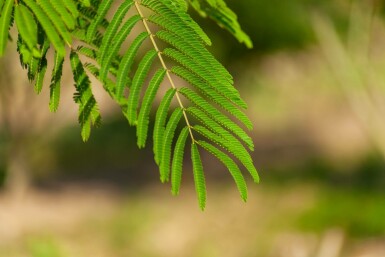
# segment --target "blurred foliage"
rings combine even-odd
[[[361,164],[350,167],[343,166],[339,167],[333,165],[328,161],[319,156],[313,156],[299,164],[285,167],[273,168],[264,173],[266,182],[273,185],[275,184],[280,185],[295,182],[311,182],[311,184],[321,184],[327,187],[343,188],[347,190],[351,190],[355,189],[367,192],[380,193],[378,194],[385,193],[385,173],[383,172],[385,169],[385,163],[381,155],[377,153],[370,153],[359,163]]]
[[[342,169],[331,166],[326,162],[318,160],[310,162],[312,164],[305,168],[301,174],[290,172],[291,179],[287,177],[283,179],[286,183],[291,180],[302,181],[310,180],[314,184],[321,184],[320,195],[313,204],[313,208],[303,213],[299,218],[298,226],[303,229],[321,233],[331,228],[340,228],[351,237],[366,237],[381,236],[385,235],[385,200],[384,196],[385,190],[385,164],[381,155],[377,154],[369,154],[362,162],[360,166]],[[274,181],[282,179],[277,176]]]
[[[254,44],[254,52],[261,54],[266,54],[273,51],[285,49],[290,50],[300,49],[309,44],[315,42],[315,36],[312,30],[311,23],[311,15],[315,12],[319,12],[324,13],[332,19],[340,31],[345,31],[347,26],[348,9],[346,5],[348,1],[318,0],[261,0],[245,1],[227,0],[228,4],[238,15],[239,21],[246,33],[248,33]],[[201,20],[208,33],[213,39],[215,48],[211,49],[222,59],[229,62],[235,58],[249,54],[250,51],[231,37],[226,31],[218,31],[212,21]]]
[[[385,236],[385,200],[384,196],[385,190],[385,163],[381,155],[377,153],[373,153],[368,155],[359,166],[339,168],[332,165],[328,162],[319,158],[306,161],[301,167],[297,167],[286,170],[275,170],[270,172],[265,179],[268,184],[279,187],[295,183],[314,185],[319,187],[316,199],[311,208],[301,213],[297,218],[297,228],[307,231],[322,233],[332,228],[337,228],[341,229],[350,237],[372,237]]]
[[[123,206],[122,210],[111,218],[111,220],[107,223],[105,228],[108,232],[106,236],[111,245],[114,250],[116,256],[128,256],[137,243],[137,235],[141,234],[143,230],[151,229],[151,222],[153,222],[154,216],[149,209],[149,208],[137,201],[135,204],[136,208],[132,210],[131,206]],[[141,252],[134,255],[141,256],[145,256],[145,252]],[[131,233],[127,233],[128,230]]]
[[[62,255],[59,247],[58,244],[53,238],[49,237],[33,237],[28,240],[27,247],[31,257],[61,257],[64,255]]]
[[[385,199],[382,193],[368,193],[367,191],[349,190],[343,190],[336,187],[324,189],[320,198],[314,203],[314,207],[302,214],[299,220],[299,227],[303,229],[318,232],[322,232],[327,229],[332,228],[342,228],[348,235],[355,237],[366,237],[381,236],[385,235]]]
[[[65,200],[55,193],[50,199],[56,204],[65,204],[67,208],[79,209],[82,215],[68,225],[65,230],[58,226],[52,224],[52,220],[35,227],[15,240],[6,243],[0,242],[0,257],[52,257],[87,256],[123,257],[128,256],[151,256],[155,257],[194,256],[226,257],[241,256],[297,256],[287,251],[293,246],[306,252],[306,256],[318,256],[317,251],[322,244],[322,239],[327,232],[334,229],[341,230],[346,241],[344,249],[340,256],[360,256],[351,253],[352,248],[363,245],[374,236],[380,239],[385,235],[385,200],[382,194],[352,189],[346,189],[300,182],[278,187],[263,185],[258,188],[250,188],[250,202],[246,205],[239,202],[233,188],[217,186],[211,192],[210,197],[211,205],[203,215],[195,208],[194,187],[185,187],[181,199],[170,199],[168,191],[158,187],[128,194],[116,202],[114,206],[106,205],[102,200],[95,204],[98,196],[92,193],[88,193],[90,207],[75,193]],[[36,205],[42,207],[42,213],[47,212],[42,205]],[[54,207],[50,212],[56,212]],[[80,208],[85,204],[86,208]]]
[[[94,134],[87,143],[82,142],[79,137],[79,130],[78,126],[65,129],[60,133],[56,142],[54,150],[57,154],[56,161],[56,166],[60,168],[53,174],[59,181],[72,180],[83,180],[85,179],[109,181],[117,185],[121,184],[123,185],[138,186],[143,183],[149,183],[152,181],[158,181],[158,170],[153,160],[153,156],[151,150],[153,145],[149,145],[143,150],[137,150],[135,128],[129,126],[126,120],[117,117],[107,121],[101,127],[94,130]]]

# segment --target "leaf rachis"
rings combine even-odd
[[[164,60],[157,44],[155,40],[155,37],[148,25],[138,2],[134,1],[135,2],[135,6],[139,15],[141,16],[143,24],[147,32],[149,33],[151,42],[152,42],[154,48],[157,52],[158,53],[158,57],[163,67],[166,71],[166,75],[169,81],[171,86],[176,90],[178,89],[175,84],[172,78],[169,70]],[[183,115],[189,130],[190,135],[193,143],[195,140],[188,117],[183,104],[180,96],[177,90],[175,95],[178,102],[183,111]]]

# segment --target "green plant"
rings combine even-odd
[[[160,178],[163,183],[171,180],[173,194],[178,195],[180,187],[184,150],[187,139],[190,138],[193,170],[200,207],[204,210],[206,198],[206,186],[198,146],[213,154],[228,168],[245,202],[247,198],[246,183],[238,166],[231,155],[244,165],[256,183],[260,180],[247,148],[253,150],[253,142],[243,128],[252,129],[252,124],[243,111],[247,106],[233,86],[233,79],[226,69],[205,48],[212,43],[209,38],[187,12],[189,4],[202,16],[212,18],[222,27],[228,30],[240,41],[252,48],[251,41],[238,24],[236,15],[228,8],[223,0],[127,0],[117,3],[118,7],[113,14],[111,8],[115,3],[111,0],[85,0],[76,2],[72,0],[0,0],[0,57],[4,54],[8,39],[12,39],[8,29],[15,23],[18,32],[17,47],[22,65],[28,72],[28,79],[35,82],[35,92],[40,93],[43,86],[43,80],[46,75],[49,49],[54,52],[53,68],[51,76],[49,109],[54,113],[59,107],[62,70],[69,49],[69,57],[76,89],[74,100],[79,106],[79,121],[81,128],[81,135],[84,141],[89,138],[92,126],[99,126],[101,119],[97,103],[93,95],[89,74],[91,74],[101,82],[105,90],[120,106],[130,125],[137,126],[137,144],[141,149],[147,142],[150,111],[161,84],[164,80],[168,82],[168,88],[157,108],[153,138],[153,149],[156,162],[160,169]],[[190,87],[178,86],[174,77],[182,78]],[[151,42],[151,47],[147,47],[144,55],[138,50],[143,47],[146,40]],[[174,146],[174,139],[179,124],[183,124]],[[142,22],[141,33],[137,33],[132,29]],[[137,57],[141,60],[134,71],[133,65]],[[129,48],[122,47],[125,41],[131,41]],[[143,89],[146,79],[150,80],[146,89]],[[229,116],[235,117],[239,122],[234,122]],[[140,104],[142,89],[145,94]],[[172,101],[176,102],[177,108],[172,107]],[[108,14],[112,14],[110,21],[106,18]],[[160,62],[154,67],[156,58]],[[123,49],[125,54],[118,54]]]

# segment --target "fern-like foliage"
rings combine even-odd
[[[200,15],[204,17],[208,17],[214,20],[220,26],[224,28],[230,32],[233,36],[237,38],[239,42],[244,43],[248,48],[252,48],[253,46],[252,42],[248,35],[242,30],[240,25],[239,25],[237,16],[226,4],[224,0],[189,0],[189,1],[193,7]]]
[[[130,125],[137,127],[137,143],[140,148],[144,148],[148,139],[151,109],[156,110],[156,114],[152,141],[155,160],[159,167],[161,182],[171,181],[172,193],[178,196],[182,178],[183,162],[186,145],[190,143],[194,177],[200,208],[204,210],[206,201],[206,186],[200,154],[200,150],[204,150],[212,154],[227,167],[234,180],[243,200],[247,200],[247,190],[245,180],[237,163],[242,164],[256,182],[260,180],[249,152],[255,148],[247,130],[252,129],[252,124],[243,111],[247,106],[233,85],[233,78],[206,48],[212,41],[187,12],[190,5],[203,16],[211,17],[221,26],[228,30],[240,41],[251,47],[251,41],[238,24],[236,15],[228,8],[223,0],[126,0],[117,2],[110,0],[0,0],[0,57],[4,54],[9,36],[9,30],[14,22],[19,34],[17,47],[22,65],[28,72],[28,79],[35,84],[35,92],[41,92],[48,62],[54,63],[51,75],[49,109],[54,112],[59,108],[61,81],[64,62],[69,60],[74,79],[75,91],[74,100],[79,106],[79,122],[81,126],[81,135],[84,141],[89,138],[92,126],[99,126],[101,119],[97,103],[93,94],[89,75],[93,76],[99,80],[108,94],[112,97],[121,108]],[[54,52],[52,60],[48,59],[48,51]],[[159,105],[155,103],[156,96],[162,97]]]

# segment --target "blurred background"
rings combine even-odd
[[[255,127],[252,134],[256,147],[253,157],[261,177],[261,185],[256,185],[248,178],[249,199],[246,204],[241,201],[231,177],[219,162],[206,155],[202,156],[207,177],[208,195],[207,209],[203,212],[198,209],[189,160],[185,165],[181,195],[172,198],[169,185],[159,183],[158,171],[153,159],[150,145],[144,150],[137,150],[134,129],[130,128],[118,109],[96,85],[94,90],[104,118],[102,128],[94,129],[88,143],[81,142],[76,107],[72,100],[73,91],[71,73],[67,70],[62,78],[67,88],[62,93],[61,107],[56,115],[48,112],[48,86],[39,97],[33,92],[11,44],[7,56],[0,61],[0,257],[75,257],[79,256],[112,257],[142,256],[257,257],[385,257],[385,12],[383,1],[323,0],[258,0],[246,1],[226,0],[239,16],[240,23],[253,40],[255,49],[248,50],[212,22],[196,17],[213,40],[215,46],[210,49],[234,75],[237,87],[249,105],[247,112]]]

